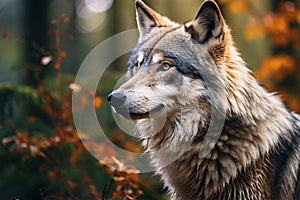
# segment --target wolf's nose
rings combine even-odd
[[[122,92],[113,92],[107,96],[107,99],[111,106],[114,107],[119,107],[123,105],[125,103],[126,99],[126,95]]]

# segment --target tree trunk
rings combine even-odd
[[[25,11],[25,21],[24,26],[25,32],[25,36],[27,43],[25,51],[26,60],[31,64],[28,65],[39,65],[42,55],[41,49],[48,49],[48,40],[47,35],[49,20],[47,19],[48,11],[49,0],[38,0],[40,1],[32,0],[28,0],[26,4]],[[36,74],[39,69],[34,69],[36,68],[30,66],[26,68],[24,80],[25,84],[36,86],[37,85]]]

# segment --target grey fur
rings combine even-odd
[[[161,175],[164,182],[173,200],[217,199],[282,200],[300,200],[300,117],[287,109],[278,97],[268,92],[257,83],[237,51],[231,37],[230,31],[225,22],[216,3],[211,0],[206,0],[201,6],[199,11],[194,20],[183,25],[175,23],[157,13],[147,6],[140,0],[136,0],[138,26],[141,34],[139,42],[130,60],[127,76],[127,81],[112,93],[111,103],[115,110],[125,117],[133,117],[136,121],[140,136],[144,140],[143,145],[150,155],[157,174]],[[202,158],[199,158],[199,151],[203,148],[205,136],[210,125],[211,111],[217,97],[209,94],[209,85],[203,76],[210,75],[211,79],[219,88],[224,88],[225,103],[219,106],[225,111],[224,127],[217,141],[213,142],[215,136],[211,136],[211,151]],[[113,95],[117,93],[121,93],[126,99],[123,105],[113,105]],[[129,109],[126,116],[121,109]]]

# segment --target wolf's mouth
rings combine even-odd
[[[164,108],[165,107],[161,104],[156,107],[152,109],[148,112],[144,113],[139,113],[129,112],[130,118],[134,120],[149,118],[151,117],[149,116],[152,116],[159,115]]]
[[[108,95],[107,99],[110,105],[114,112],[127,119],[131,119],[135,120],[153,117],[160,114],[164,107],[162,104],[160,104],[152,109],[149,110],[139,104],[131,104],[135,106],[131,106],[127,104],[129,103],[126,104],[126,95],[122,92],[112,92],[112,93]],[[142,110],[146,111],[148,112],[143,112],[142,111]]]

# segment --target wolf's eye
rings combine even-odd
[[[134,69],[137,70],[139,69],[141,64],[139,63],[141,62],[135,61],[134,64]]]
[[[163,62],[161,66],[164,71],[170,70],[169,69],[173,66],[171,64],[167,62]]]

